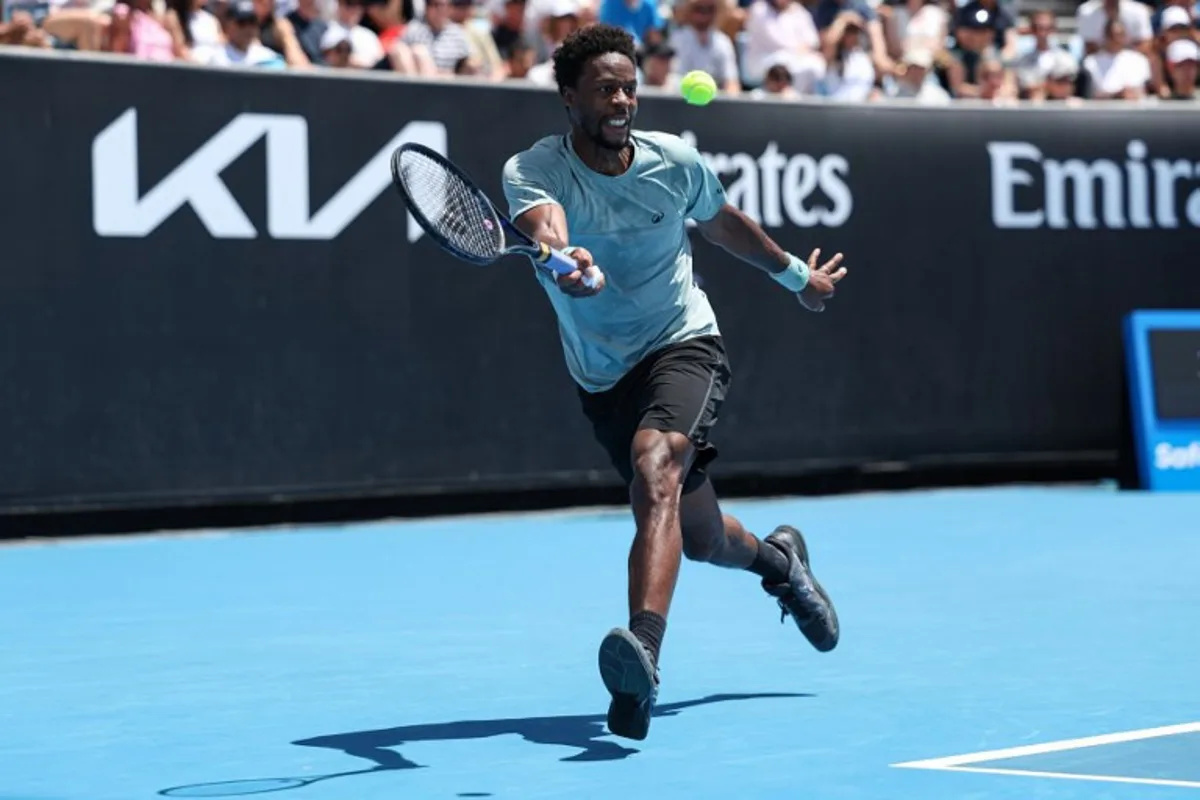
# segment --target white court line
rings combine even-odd
[[[1109,782],[1129,784],[1144,784],[1162,786],[1193,788],[1200,788],[1200,782],[1177,780],[1146,778],[1136,778],[1124,776],[1111,776],[1083,774],[1047,772],[1011,769],[975,767],[946,767],[938,769],[942,771],[1020,776],[1080,780],[1098,782]]]
[[[1103,745],[1120,743],[1194,732],[1200,732],[1200,722],[1182,724],[1059,741],[931,759],[893,764],[893,767],[935,769],[942,769],[980,762],[1057,752]]]
[[[1189,723],[1065,740],[930,759],[891,764],[891,767],[1024,776],[1156,785],[1195,788],[1200,788],[1200,782],[1176,780],[1034,771],[999,767],[984,767],[966,766],[984,762],[1101,746],[1190,733],[1200,732],[1200,722]]]

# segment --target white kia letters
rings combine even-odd
[[[444,124],[417,120],[406,125],[314,214],[310,207],[308,134],[307,122],[302,116],[246,113],[238,115],[140,198],[137,111],[131,107],[96,136],[92,145],[93,223],[95,232],[102,237],[146,237],[186,204],[190,205],[210,234],[217,239],[253,239],[259,232],[221,178],[222,172],[265,136],[266,160],[267,233],[274,239],[330,240],[335,238],[390,186],[389,155],[402,144],[414,141],[446,154],[447,134]],[[421,227],[409,216],[406,236],[411,243],[422,235]]]

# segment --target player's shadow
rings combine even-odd
[[[591,762],[623,759],[639,751],[613,741],[599,738],[609,735],[605,728],[606,715],[558,716],[437,723],[328,735],[292,742],[297,745],[335,749],[350,755],[375,762],[379,766],[394,769],[415,768],[419,766],[405,758],[394,748],[417,742],[482,739],[496,736],[517,734],[530,743],[574,748],[581,751],[559,760],[570,762]],[[756,699],[809,697],[803,694],[720,694],[700,699],[660,705],[654,712],[654,718],[672,717],[689,708],[723,702]]]
[[[416,769],[426,766],[411,761],[395,748],[419,742],[473,740],[514,734],[533,744],[572,748],[578,751],[559,760],[567,762],[597,762],[623,759],[639,751],[618,742],[600,738],[611,735],[605,729],[606,715],[578,715],[463,721],[410,725],[383,729],[332,734],[294,741],[294,745],[331,749],[371,762],[365,769],[297,779],[266,779],[197,785],[162,790],[159,794],[170,796],[227,796],[277,791],[341,777],[396,770]],[[752,694],[718,694],[699,699],[659,705],[654,712],[654,718],[672,717],[687,709],[717,703],[745,700],[813,697],[809,693],[756,693]]]

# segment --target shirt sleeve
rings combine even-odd
[[[683,202],[684,216],[699,221],[706,221],[714,218],[727,201],[725,188],[698,150],[680,138],[672,136],[669,141],[669,151],[671,159],[682,174],[680,190]]]
[[[550,170],[530,150],[512,157],[505,163],[502,174],[503,191],[508,205],[509,217],[514,220],[531,209],[549,203],[559,203],[557,185]]]

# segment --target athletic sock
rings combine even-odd
[[[629,631],[639,640],[649,653],[653,663],[657,666],[661,644],[665,632],[666,620],[661,616],[651,611],[640,611],[631,616]]]
[[[784,553],[777,548],[760,539],[759,538],[757,552],[753,562],[748,568],[748,570],[761,577],[769,584],[780,584],[788,582],[789,572],[789,562]]]

